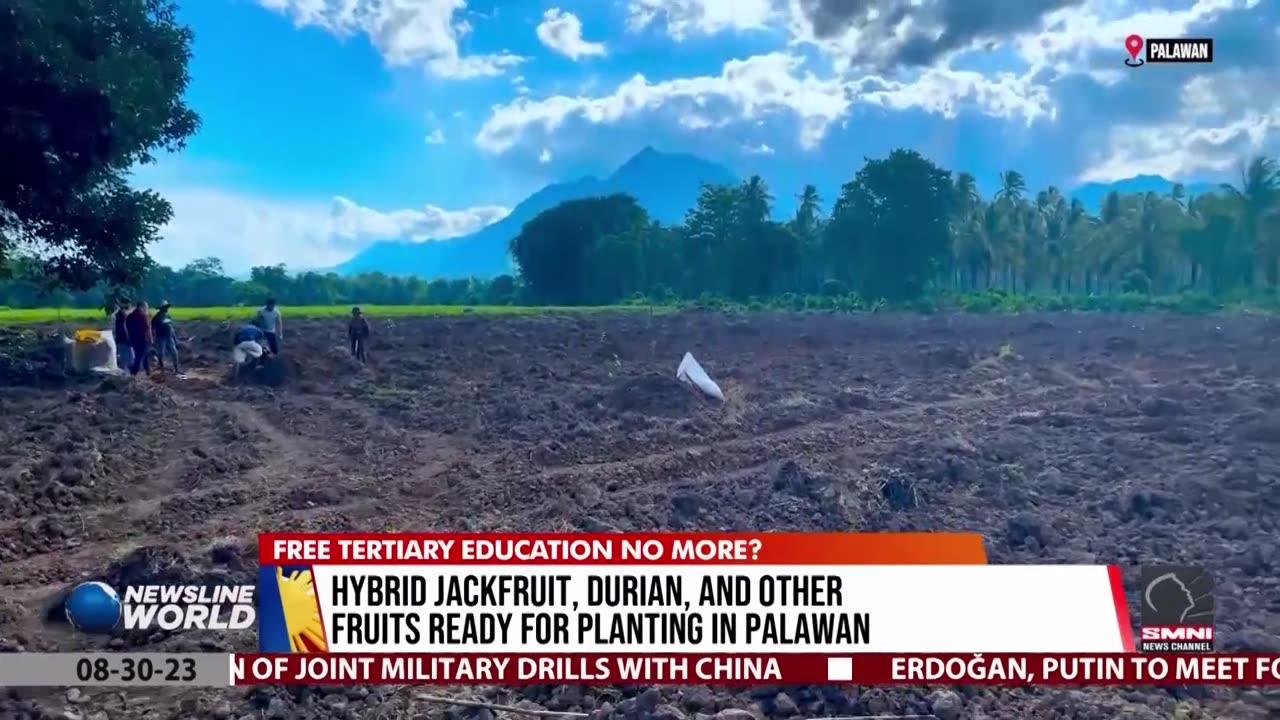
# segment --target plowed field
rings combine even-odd
[[[983,533],[995,563],[1117,563],[1129,569],[1155,562],[1205,565],[1216,579],[1220,647],[1280,652],[1280,322],[1262,317],[1090,316],[760,316],[606,314],[375,320],[367,368],[348,360],[342,321],[291,320],[283,349],[290,376],[280,386],[226,384],[230,329],[209,323],[182,323],[187,378],[59,382],[11,369],[0,403],[0,648],[12,651],[82,648],[250,649],[254,638],[186,633],[98,641],[41,618],[57,592],[84,578],[119,584],[255,577],[255,533],[265,530],[969,530]],[[599,690],[569,687],[483,690],[480,695],[554,709],[672,720],[742,707],[763,718],[936,713],[943,718],[1261,718],[1280,714],[1280,695],[1259,691],[1125,689],[1081,691],[793,688],[738,693],[704,688]],[[421,701],[415,688],[239,692],[8,691],[0,716],[109,718],[158,717],[416,717],[491,720],[489,710],[463,711]],[[726,391],[726,404],[704,401],[672,378],[684,351],[692,351]]]

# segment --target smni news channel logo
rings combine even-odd
[[[71,625],[82,633],[109,634],[119,630],[156,630],[171,631],[205,629],[210,630],[241,630],[253,627],[257,618],[255,599],[256,588],[251,585],[147,585],[126,587],[123,596],[106,583],[94,581],[79,584],[68,594],[64,607],[67,618]]]
[[[1144,652],[1165,653],[1206,653],[1214,651],[1214,623],[1216,608],[1213,579],[1201,568],[1185,566],[1143,567],[1140,578],[1141,598],[1141,625],[1139,649]]]

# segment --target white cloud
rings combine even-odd
[[[332,202],[329,218],[333,236],[357,243],[377,239],[400,239],[418,242],[455,237],[469,233],[500,219],[508,214],[509,208],[495,206],[481,206],[458,210],[448,210],[432,205],[427,205],[419,209],[407,209],[385,212],[361,206],[343,197],[335,197]]]
[[[1079,177],[1082,182],[1109,182],[1142,174],[1158,174],[1170,179],[1185,179],[1198,172],[1218,172],[1234,168],[1240,161],[1242,148],[1256,148],[1262,146],[1266,139],[1280,132],[1280,115],[1251,112],[1242,118],[1213,127],[1197,126],[1180,120],[1156,125],[1120,125],[1111,129],[1105,158],[1087,168]]]
[[[218,188],[177,187],[160,190],[173,206],[175,216],[162,232],[162,238],[151,250],[153,257],[163,264],[178,266],[211,254],[219,257],[230,272],[246,272],[251,266],[284,263],[298,269],[331,267],[347,259],[379,239],[425,241],[465,235],[506,216],[508,208],[484,206],[451,211],[434,206],[385,212],[363,207],[343,197],[334,197],[329,204],[265,199]]]
[[[679,124],[686,129],[697,131],[722,126],[731,121],[724,118],[718,120],[713,120],[705,115],[694,112],[682,114],[679,120]]]
[[[1248,72],[1233,69],[1211,75],[1194,76],[1183,85],[1181,110],[1175,118],[1163,123],[1120,124],[1109,129],[1106,143],[1081,176],[1082,181],[1107,182],[1144,173],[1159,174],[1172,179],[1185,179],[1197,173],[1225,171],[1235,167],[1242,157],[1253,154],[1280,142],[1280,82],[1271,71]]]
[[[504,153],[534,131],[550,136],[570,119],[580,119],[592,124],[612,124],[674,103],[681,112],[679,122],[685,128],[698,129],[713,125],[707,106],[717,102],[728,105],[727,113],[718,113],[722,125],[734,112],[738,120],[755,120],[765,114],[787,112],[800,119],[800,146],[811,149],[821,141],[830,125],[846,116],[853,102],[861,102],[896,110],[915,108],[953,118],[963,106],[994,116],[1028,121],[1055,115],[1048,91],[1026,79],[1007,74],[988,77],[976,72],[934,69],[923,72],[914,81],[900,81],[871,76],[853,81],[819,77],[803,69],[803,60],[780,52],[725,62],[720,75],[680,78],[652,83],[639,74],[618,86],[612,94],[597,97],[557,95],[538,100],[522,98],[494,108],[474,140],[481,149],[493,153]]]
[[[545,11],[542,22],[536,27],[536,35],[544,46],[575,61],[587,56],[602,56],[607,52],[604,42],[591,42],[583,38],[581,20],[574,14],[554,7]]]
[[[698,108],[714,99],[729,103],[743,118],[774,111],[788,110],[799,116],[807,128],[802,139],[810,144],[821,137],[829,123],[845,113],[849,105],[844,86],[837,81],[820,79],[808,73],[800,74],[800,60],[781,53],[725,62],[721,75],[683,78],[651,83],[641,74],[621,84],[611,95],[600,97],[558,95],[539,100],[519,98],[506,105],[496,106],[476,137],[476,144],[485,151],[499,153],[510,149],[533,129],[550,134],[573,116],[594,124],[611,124],[640,113],[654,110],[670,102],[681,100]]]
[[[683,40],[693,35],[712,35],[728,30],[740,31],[767,29],[777,18],[771,0],[630,0],[627,6],[628,14],[628,27],[634,31],[641,30],[655,22],[661,15],[664,19],[667,32],[674,40]]]
[[[473,29],[464,17],[455,18],[466,6],[466,0],[257,0],[263,7],[290,17],[298,27],[315,26],[342,37],[363,33],[391,66],[403,66],[421,64],[434,75],[459,79],[499,75],[524,61],[521,57],[505,53],[462,56],[457,41]]]
[[[547,148],[543,148],[539,156],[539,161],[542,165],[548,163],[552,160],[553,156],[552,152]]]
[[[990,116],[1023,121],[1029,124],[1039,118],[1054,118],[1056,111],[1047,88],[1031,81],[1028,77],[1005,73],[986,75],[977,72],[953,70],[944,68],[929,68],[911,82],[895,81],[871,75],[857,82],[862,89],[858,96],[859,101],[894,110],[918,108],[953,119],[963,106],[975,107]]]
[[[776,151],[772,147],[762,142],[759,146],[743,146],[743,153],[754,155],[774,155]]]
[[[437,128],[425,137],[425,143],[436,145],[445,143],[445,137],[442,129]]]

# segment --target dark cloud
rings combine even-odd
[[[975,44],[1002,39],[1011,34],[1037,28],[1044,15],[1060,8],[1082,4],[1083,0],[922,0],[802,0],[801,5],[818,38],[827,39],[841,35],[851,29],[858,29],[862,34],[854,60],[884,67],[930,65],[945,53]],[[904,40],[896,39],[893,30],[903,19],[912,19],[912,30]]]

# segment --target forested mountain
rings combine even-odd
[[[1274,295],[1280,279],[1280,167],[1273,158],[1257,157],[1243,162],[1236,182],[1195,195],[1176,183],[1163,192],[1107,193],[1096,212],[1052,187],[1033,191],[1018,171],[1002,172],[999,189],[990,197],[979,196],[973,176],[943,169],[913,151],[898,149],[885,158],[869,160],[828,204],[812,186],[799,189],[794,216],[781,220],[773,218],[774,191],[759,177],[702,186],[691,208],[674,224],[655,218],[641,200],[624,192],[566,200],[535,214],[509,243],[519,271],[489,280],[400,278],[374,273],[345,277],[336,273],[288,275],[283,267],[255,268],[248,282],[227,278],[215,259],[197,262],[179,270],[155,268],[134,295],[189,306],[256,303],[271,294],[287,305],[343,303],[396,304],[507,303],[608,304],[643,296],[659,302],[715,296],[743,301],[789,295],[859,296],[866,300],[907,300],[938,292],[997,290],[1022,294],[1201,293],[1218,297]],[[102,291],[41,297],[33,268],[16,268],[23,279],[0,284],[0,304],[21,307],[55,304],[93,306],[102,301]]]

